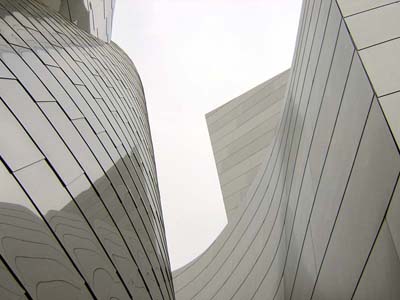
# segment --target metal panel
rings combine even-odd
[[[114,43],[106,43],[85,32],[62,16],[32,0],[0,0],[0,28],[3,37],[0,41],[0,68],[1,158],[4,170],[1,183],[1,199],[25,205],[36,217],[49,243],[68,272],[42,263],[16,267],[10,252],[0,252],[13,277],[6,280],[10,283],[10,291],[19,291],[11,285],[14,279],[30,299],[54,299],[55,290],[59,299],[112,299],[173,299],[173,291],[157,182],[144,95],[137,71],[130,59]],[[110,16],[114,8],[114,1],[93,1],[89,19],[97,35],[109,41],[111,32]],[[25,255],[30,251],[56,258],[50,250],[26,247],[15,254]],[[72,17],[79,21],[77,14],[86,12],[72,5]],[[37,286],[36,281],[47,280],[52,276],[59,281]],[[33,235],[29,242],[40,241]],[[4,219],[7,214],[1,214],[0,224]],[[66,8],[65,1],[57,9]],[[46,267],[50,272],[41,272]],[[15,231],[16,236],[24,233]],[[5,234],[2,226],[0,234]]]

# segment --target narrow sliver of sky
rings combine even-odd
[[[218,235],[227,222],[216,169],[204,115],[208,112],[290,67],[293,53],[301,5],[301,0],[117,0],[113,28],[113,41],[123,48],[135,63],[144,85],[156,159],[159,183],[171,265],[175,269],[189,262],[204,251]]]

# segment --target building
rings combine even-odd
[[[400,186],[399,124],[400,108],[400,5],[398,1],[304,0],[292,68],[206,115],[229,223],[221,234],[203,254],[171,275],[144,92],[137,70],[127,55],[111,40],[114,0],[0,0],[0,299],[153,299],[239,299],[400,299]]]
[[[197,300],[252,299],[336,299],[400,299],[400,189],[399,185],[400,161],[399,149],[400,131],[399,121],[400,113],[400,4],[396,1],[304,0],[300,20],[294,57],[286,87],[282,114],[272,142],[268,142],[271,149],[263,154],[263,162],[254,173],[250,184],[244,180],[244,191],[232,205],[225,189],[226,175],[220,164],[219,142],[215,137],[216,123],[227,124],[224,119],[239,120],[243,115],[223,113],[223,106],[207,116],[210,134],[229,223],[219,236],[202,255],[173,273],[176,298]],[[240,96],[241,104],[251,106],[251,97]],[[238,139],[243,147],[250,145],[248,141]],[[233,154],[229,151],[224,154],[229,160]],[[236,212],[230,216],[233,206]],[[225,106],[230,107],[235,100]]]
[[[34,0],[0,0],[0,259],[0,299],[175,299],[167,249],[150,131],[143,88],[135,67],[127,55],[115,44],[110,41],[114,1],[102,0],[42,0],[43,4]]]
[[[281,113],[289,71],[285,71],[236,98],[208,113],[206,117],[211,142],[214,155],[228,222],[233,219],[253,180],[270,150],[277,126],[281,118]]]

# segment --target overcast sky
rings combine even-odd
[[[169,252],[173,270],[184,265],[203,252],[219,234],[227,221],[204,114],[290,67],[296,38],[301,1],[297,0],[117,0],[112,39],[126,51],[136,65],[144,85],[154,145]]]

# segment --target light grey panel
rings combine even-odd
[[[76,106],[78,106],[80,110],[84,117],[85,117],[96,132],[100,132],[104,130],[103,126],[100,123],[88,104],[79,92],[78,90],[63,71],[59,68],[53,67],[48,67],[53,74],[58,80],[58,81],[63,83],[64,88],[74,102]]]
[[[238,139],[232,141],[232,142],[217,150],[213,150],[217,161],[224,159],[230,155],[238,151],[246,145],[251,143],[258,139],[265,139],[270,143],[274,135],[274,127],[270,128],[271,127],[259,127],[254,130],[248,132],[244,135]]]
[[[4,19],[0,19],[0,32],[2,36],[9,43],[20,46],[27,47],[25,43],[20,37],[7,23],[8,20],[13,17],[7,16],[7,12],[4,9],[0,8],[0,15],[2,15]],[[14,25],[14,29],[16,29],[15,27]]]
[[[250,141],[248,144],[244,144],[243,147],[239,148],[238,150],[231,153],[226,152],[224,156],[220,155],[218,161],[216,161],[217,165],[217,169],[221,167],[221,170],[226,170],[247,159],[247,157],[256,153],[262,149],[264,149],[269,145],[274,134],[273,132],[269,132],[267,136],[268,137],[262,136]]]
[[[67,149],[50,124],[34,102],[19,84],[15,81],[11,80],[0,81],[0,95],[22,124],[26,130],[30,133],[31,137],[54,166],[60,176],[66,184],[75,179],[82,174],[82,170],[76,162],[72,155]]]
[[[301,258],[302,250],[308,227],[309,217],[312,210],[314,189],[312,183],[309,169],[307,166],[302,181],[302,186],[297,205],[297,211],[292,212],[294,216],[290,219],[291,223],[288,224],[292,225],[286,229],[288,233],[288,238],[290,243],[288,247],[288,254],[285,269],[285,293],[290,295],[296,282],[297,269],[299,268],[299,261]]]
[[[214,132],[219,131],[221,127],[236,120],[241,113],[249,109],[257,103],[263,103],[271,105],[271,100],[275,101],[279,99],[271,96],[285,86],[289,73],[288,71],[284,71],[273,78],[246,92],[212,111],[206,115],[207,122],[210,129],[210,135],[214,135]]]
[[[64,57],[63,55],[67,55],[67,52],[61,50],[60,51],[60,47],[55,47],[48,44],[47,40],[43,37],[42,36],[40,40],[39,41],[43,47],[45,47],[50,56],[56,61],[58,65],[73,83],[78,85],[82,85],[83,83],[75,71],[77,71],[69,64],[73,63],[71,59],[71,58]],[[58,52],[59,50],[61,54]],[[68,59],[69,61],[70,63],[68,63]]]
[[[311,173],[313,177],[315,188],[319,179],[326,152],[329,146],[331,136],[334,129],[335,122],[342,98],[343,92],[345,88],[347,77],[349,73],[349,69],[352,63],[354,50],[348,32],[342,23],[340,30],[331,67],[330,72],[325,89],[320,110],[320,114],[319,121],[316,127],[311,150],[310,149],[309,161]],[[358,61],[357,66],[359,70],[360,67],[360,62]],[[356,79],[357,74],[354,74],[354,78]]]
[[[56,211],[61,209],[73,199],[69,195],[65,190],[54,172],[51,170],[46,161],[42,160],[27,167],[15,172],[17,178],[28,194],[33,200],[43,215],[45,215],[49,212],[54,210]],[[36,175],[38,174],[42,175],[39,177]],[[43,188],[46,184],[47,188]]]
[[[400,158],[378,104],[374,99],[371,109],[353,168],[342,202],[321,268],[313,298],[318,299],[322,298],[329,299],[347,298],[351,296],[378,231],[386,210],[400,170]]]
[[[247,188],[253,180],[255,175],[259,172],[258,167],[260,163],[268,154],[268,146],[272,142],[275,135],[275,129],[280,119],[280,114],[289,71],[286,71],[280,74],[209,113],[206,117],[219,177],[227,215],[229,220],[233,219],[234,212],[240,202],[241,195],[245,195]]]
[[[352,167],[353,162],[363,130],[372,99],[372,91],[369,85],[368,80],[357,57],[354,57],[345,89],[338,114],[332,137],[328,142],[326,152],[322,154],[327,156],[325,161],[316,174],[320,177],[318,188],[313,211],[310,222],[312,229],[316,251],[317,264],[319,267],[325,249],[327,240],[342,199]],[[321,122],[326,121],[321,118]]]
[[[399,122],[400,108],[400,92],[399,92],[392,94],[379,98],[380,103],[387,120],[390,127],[390,129],[395,139],[398,146],[400,145],[400,126]]]
[[[228,197],[230,194],[242,189],[246,186],[250,184],[251,184],[252,180],[255,176],[259,170],[259,168],[258,170],[259,164],[252,169],[242,175],[237,177],[230,182],[226,184],[221,186],[221,189],[225,192]]]
[[[104,173],[100,167],[99,163],[98,163],[83,139],[80,135],[78,131],[73,125],[73,124],[67,117],[57,103],[41,103],[40,107],[46,116],[51,122],[58,133],[66,144],[71,150],[84,171],[93,183],[104,175]]]
[[[32,25],[29,29],[27,29],[34,39],[31,43],[29,39],[27,42],[32,50],[33,50],[44,63],[44,64],[53,66],[58,67],[58,65],[45,49],[39,42],[42,38],[42,37],[41,33],[36,30]]]
[[[316,278],[317,272],[315,261],[315,256],[314,249],[311,232],[309,227],[305,238],[302,255],[301,256],[297,273],[296,281],[294,287],[291,298],[300,300],[303,299],[310,299]]]
[[[283,281],[282,279],[281,282],[279,286],[278,290],[275,296],[274,295],[274,299],[278,300],[282,300],[286,299],[285,291]]]
[[[346,18],[345,21],[348,26],[354,40],[357,49],[360,49],[384,42],[388,40],[400,37],[400,3],[395,3],[371,10]]]
[[[398,2],[395,0],[337,0],[337,1],[342,12],[345,17],[349,15],[365,12],[365,11],[374,9],[381,6],[391,3]]]
[[[240,163],[225,172],[221,173],[222,175],[223,173],[223,178],[220,179],[220,185],[221,185],[225,184],[238,177],[240,174],[260,165],[260,163],[259,162],[264,160],[270,153],[271,148],[270,146],[265,149],[266,150],[263,149],[257,153],[253,155],[250,156],[247,160]]]
[[[0,154],[3,159],[7,161],[8,166],[14,171],[44,158],[33,142],[29,137],[22,127],[4,104],[3,102],[0,102],[0,128],[2,129],[0,132],[0,140],[2,141],[0,144]]]
[[[0,38],[0,57],[4,64],[10,69],[14,76],[15,76],[20,80],[22,84],[29,92],[33,96],[36,101],[56,101],[47,90],[42,82],[38,78],[36,74],[31,70],[17,54],[6,42],[3,38]]]
[[[400,258],[400,217],[399,219],[400,211],[400,187],[399,183],[398,183],[392,197],[390,205],[388,209],[387,215],[386,217],[388,226],[394,243],[396,249],[399,256]]]
[[[10,0],[5,0],[7,1],[2,1],[2,6],[4,6],[9,12],[10,10],[12,14],[25,28],[29,28],[34,29],[34,27],[31,22],[27,19],[25,15],[18,11],[14,9],[12,5],[10,5]],[[13,2],[15,2],[14,0]]]
[[[0,76],[1,78],[5,78],[14,79],[15,78],[4,64],[0,60]]]
[[[400,39],[396,39],[363,50],[359,52],[367,72],[371,80],[371,82],[376,92],[378,97],[391,93],[396,92],[400,90],[400,59],[398,55],[400,48]]]
[[[387,222],[384,221],[374,246],[370,255],[355,293],[353,299],[360,300],[386,299],[391,300],[400,299],[400,287],[398,283],[400,276],[400,260],[395,248],[393,242]]]
[[[66,112],[69,118],[74,119],[83,117],[83,116],[62,87],[62,86],[54,77],[48,69],[31,50],[26,49],[21,47],[13,47],[21,56],[30,68],[37,74],[41,81],[45,83],[46,87],[56,100],[63,108]]]
[[[213,144],[213,150],[216,155],[219,150],[229,147],[230,148],[235,142],[237,143],[244,139],[250,135],[261,135],[275,129],[280,118],[280,106],[278,106],[276,111],[269,113],[268,109],[264,117],[264,113],[258,115],[257,117],[261,117],[256,120],[251,120],[251,122],[247,122],[242,126],[240,126],[233,131],[221,138],[216,140]],[[283,103],[277,103],[280,105]]]

